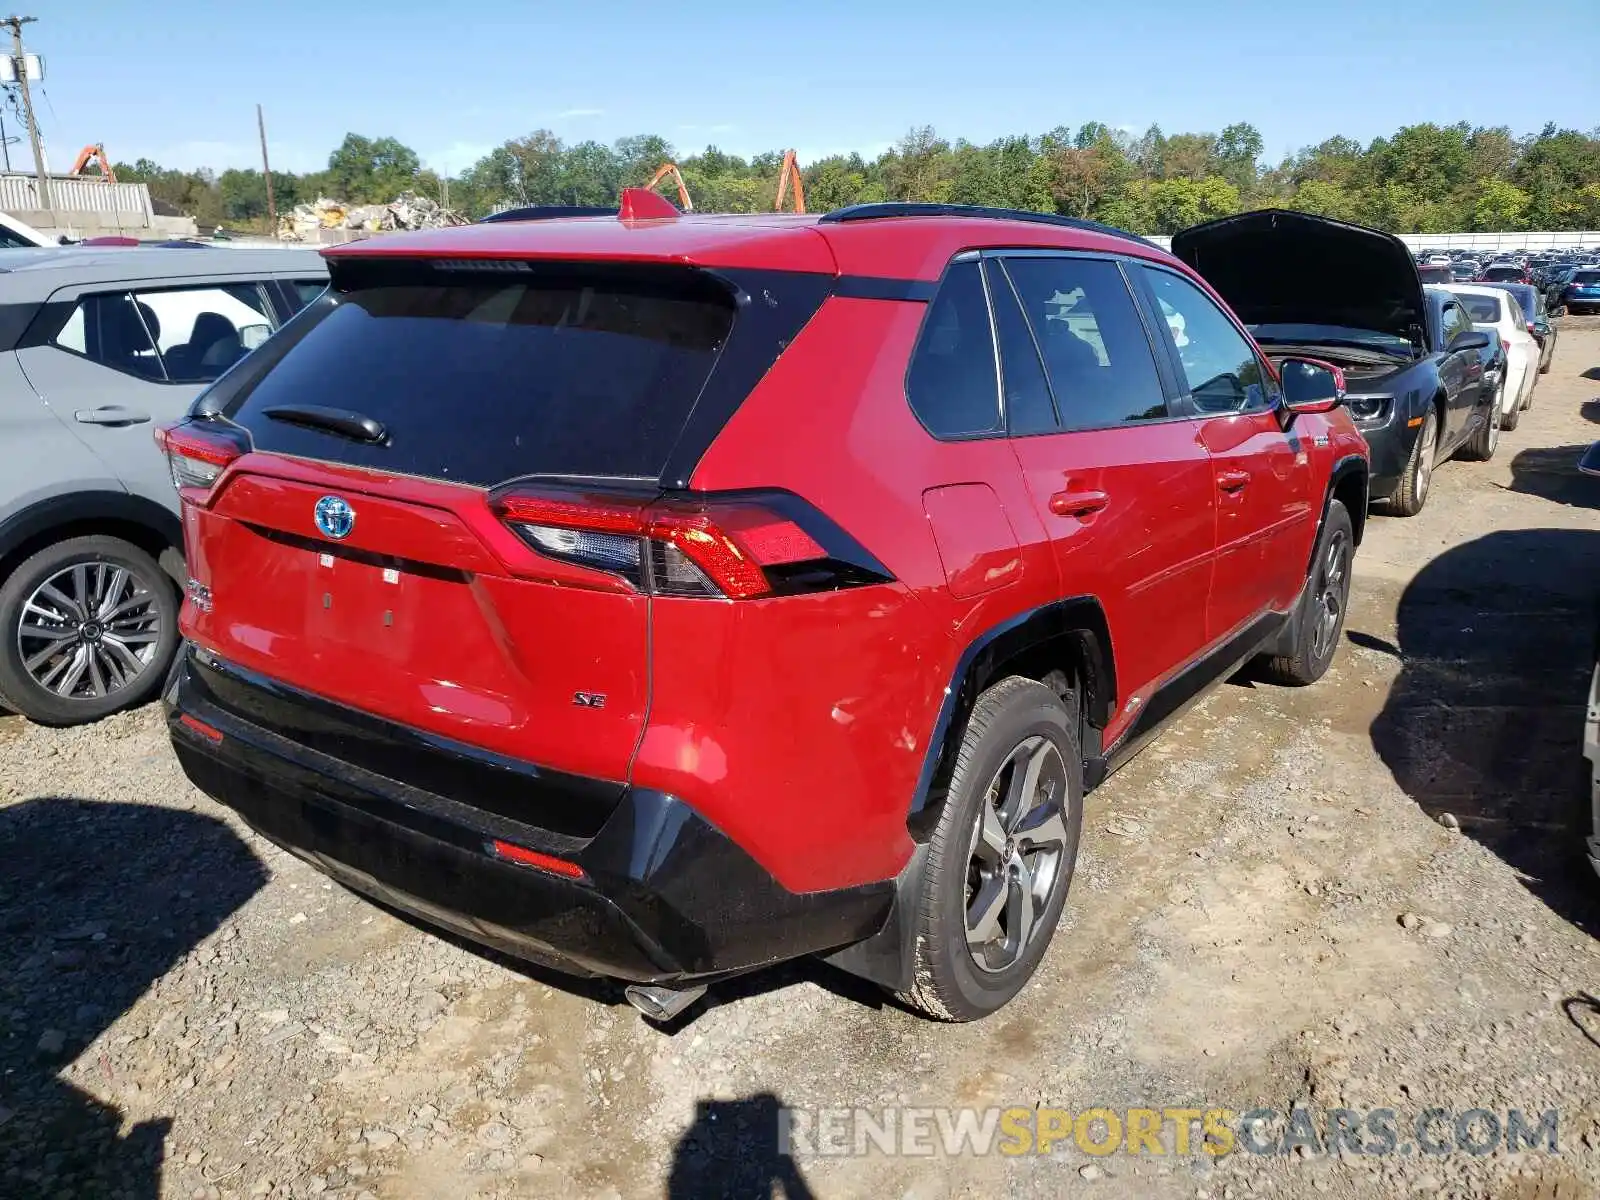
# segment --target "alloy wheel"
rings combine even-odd
[[[1332,537],[1319,565],[1310,646],[1312,658],[1319,661],[1329,653],[1338,634],[1346,601],[1348,573],[1351,556],[1349,540],[1341,529]]]
[[[127,687],[151,667],[163,632],[154,586],[123,565],[99,560],[86,560],[66,565],[39,585],[24,603],[16,634],[23,669],[38,686],[64,699],[97,700]]]
[[[971,837],[967,875],[965,928],[968,948],[976,965],[985,972],[1001,972],[1021,959],[1038,930],[1059,878],[1067,842],[1065,805],[1069,802],[1066,769],[1058,747],[1047,737],[1033,735],[1017,745],[995,773],[983,795]]]

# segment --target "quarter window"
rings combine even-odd
[[[1164,330],[1178,358],[1195,407],[1201,414],[1225,414],[1261,409],[1268,404],[1262,368],[1248,340],[1218,306],[1203,292],[1185,279],[1169,271],[1146,269],[1144,273],[1163,318]]]
[[[952,264],[929,307],[907,377],[907,393],[911,407],[924,426],[936,437],[951,438],[997,432],[1000,427],[999,397],[993,336],[979,261],[973,260]]]
[[[1005,266],[1041,352],[1063,429],[1094,429],[1165,418],[1168,410],[1149,341],[1119,266],[1110,260],[1058,256],[1027,256],[1006,259]]]

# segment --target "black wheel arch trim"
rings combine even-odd
[[[102,490],[88,490],[62,494],[39,501],[0,521],[0,561],[8,558],[20,547],[53,529],[94,521],[120,522],[144,527],[165,541],[168,546],[182,550],[182,524],[177,515],[154,501],[131,493]]]
[[[908,823],[917,842],[926,841],[942,805],[944,784],[951,775],[960,740],[952,735],[962,727],[979,694],[999,677],[1001,668],[1027,654],[1041,650],[1058,640],[1080,661],[1086,677],[1077,681],[1082,688],[1083,747],[1086,753],[1099,746],[1099,733],[1109,722],[1115,707],[1117,692],[1114,657],[1108,623],[1097,597],[1077,594],[1019,613],[975,637],[962,652],[952,673],[927,749],[917,785],[909,806]]]
[[[1316,530],[1307,564],[1308,577],[1331,505],[1343,481],[1353,476],[1360,478],[1364,501],[1355,509],[1347,505],[1352,523],[1354,544],[1360,546],[1364,532],[1367,506],[1370,501],[1370,463],[1366,457],[1358,453],[1351,453],[1338,458],[1330,472]]]

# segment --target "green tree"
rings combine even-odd
[[[1529,194],[1504,179],[1486,178],[1479,183],[1472,209],[1473,229],[1491,231],[1516,229],[1520,227],[1527,213],[1531,200]]]
[[[402,192],[414,189],[420,161],[416,153],[392,137],[369,138],[349,132],[341,144],[329,157],[327,184],[335,193],[333,198],[352,203],[389,203]]]
[[[1264,146],[1263,140],[1258,130],[1250,123],[1242,122],[1228,125],[1217,138],[1214,155],[1218,173],[1242,193],[1249,191],[1257,183],[1258,165]]]

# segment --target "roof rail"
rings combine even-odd
[[[891,202],[857,204],[828,212],[819,218],[819,223],[840,223],[891,218],[940,216],[979,219],[1023,221],[1064,227],[1137,241],[1146,245],[1155,245],[1137,234],[1091,220],[1029,210],[928,202]]]
[[[558,219],[597,216],[616,216],[619,211],[618,207],[592,206],[538,205],[514,208],[491,214],[479,219],[479,223]]]

